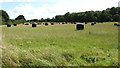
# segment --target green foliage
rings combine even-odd
[[[102,22],[115,21],[116,21],[120,20],[118,18],[119,15],[120,17],[120,8],[118,7],[114,8],[116,7],[112,7],[111,9],[109,8],[105,10],[101,11],[90,11],[75,13],[70,13],[68,12],[63,15],[56,15],[55,17],[55,21],[58,22],[66,21],[67,22],[75,22],[73,21],[82,22],[87,22],[85,21],[90,22],[94,22],[95,21]]]
[[[8,20],[7,24],[11,24],[12,26],[13,22],[10,20]]]
[[[19,16],[15,18],[15,22],[18,24],[22,24],[20,23],[24,24],[26,21],[26,20],[23,15],[19,15]]]
[[[6,11],[2,10],[0,10],[0,18],[2,18],[2,24],[7,24],[8,20],[9,20],[9,16]]]
[[[21,19],[26,20],[23,15],[20,15],[14,19],[17,20],[23,20]]]
[[[27,22],[107,22],[112,21],[110,22],[114,21],[118,21],[120,19],[118,18],[120,15],[120,8],[118,7],[113,7],[111,8],[107,8],[106,10],[100,11],[87,11],[83,12],[73,13],[68,12],[63,15],[57,15],[51,19],[49,18],[43,19],[45,18],[37,19],[27,20]]]

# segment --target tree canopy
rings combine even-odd
[[[9,18],[9,16],[6,11],[2,10],[0,10],[0,17],[2,20],[2,24],[6,24],[8,22]]]
[[[107,8],[106,10],[100,11],[91,11],[79,12],[75,13],[77,12],[72,13],[68,12],[63,15],[57,15],[51,19],[49,18],[44,19],[44,18],[39,19],[35,19],[27,20],[27,22],[107,22],[111,21],[111,22],[115,21],[119,21],[120,15],[120,7],[113,7],[111,8]],[[2,24],[10,24],[8,23],[12,24],[17,23],[15,24],[25,23],[26,21],[25,17],[22,15],[17,16],[15,19],[9,19],[9,16],[6,11],[2,10],[0,10],[0,16],[2,20]]]
[[[16,20],[26,20],[23,15],[19,15],[19,16],[14,19]]]

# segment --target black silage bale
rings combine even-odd
[[[68,24],[66,21],[65,24]]]
[[[64,24],[64,22],[61,23]]]
[[[37,25],[40,25],[42,23],[37,23]]]
[[[73,23],[76,24],[76,22]]]
[[[94,25],[94,23],[91,23],[91,25]]]
[[[17,24],[12,24],[15,26],[17,26]]]
[[[37,24],[32,24],[32,27],[37,27]]]
[[[82,24],[77,24],[76,27],[77,30],[84,30],[84,25]]]
[[[87,24],[87,22],[84,23]]]
[[[117,26],[120,26],[120,24],[117,24]]]
[[[117,23],[114,23],[114,26],[117,26]]]
[[[48,23],[45,23],[45,26],[48,26]]]
[[[25,25],[29,25],[27,22]]]
[[[96,24],[96,22],[93,23]]]
[[[9,24],[7,24],[7,27],[11,27],[11,25]]]
[[[54,23],[51,23],[51,25],[54,25]]]

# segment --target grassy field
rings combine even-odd
[[[65,25],[59,24],[61,25],[58,24],[51,26],[52,25],[48,26],[40,25],[35,28],[30,27],[32,26],[18,25],[17,27],[13,26],[10,28],[8,28],[5,26],[2,27],[2,46],[3,53],[2,51],[3,56],[2,60],[3,64],[1,65],[6,66],[118,66],[118,27],[116,26],[114,26],[113,22],[106,22],[108,23],[101,24],[97,24],[93,26],[92,26],[89,24],[85,24],[85,29],[83,30],[77,31],[75,27],[77,26],[74,24],[63,24]]]

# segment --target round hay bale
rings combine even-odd
[[[11,25],[9,24],[7,24],[7,27],[11,27]]]
[[[87,22],[84,23],[87,24]]]
[[[65,24],[68,24],[66,21]]]
[[[15,26],[17,26],[17,24],[12,24]]]
[[[64,24],[64,22],[61,23]]]
[[[29,25],[27,22],[25,25]]]
[[[54,25],[54,23],[51,23],[51,25]]]
[[[94,25],[94,23],[91,23],[91,25]]]
[[[114,26],[117,26],[117,23],[114,23]]]
[[[48,26],[48,23],[45,23],[45,26]]]
[[[84,25],[82,24],[77,24],[76,27],[77,30],[84,30]]]
[[[42,23],[37,23],[37,25],[40,25]]]
[[[37,24],[32,24],[32,27],[37,27]]]
[[[76,24],[76,22],[73,23]]]
[[[93,23],[96,24],[96,22]]]
[[[117,26],[120,26],[120,24],[117,24]]]

